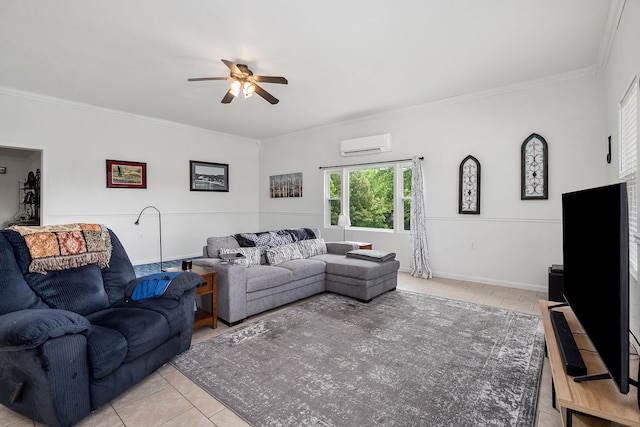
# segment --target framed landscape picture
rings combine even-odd
[[[291,174],[276,175],[270,176],[269,192],[271,198],[296,197],[302,197],[303,189],[302,185],[303,183],[303,178],[302,173],[289,173]]]
[[[146,179],[146,164],[147,163],[115,160],[106,160],[106,166],[107,188],[132,188],[145,189],[147,188]]]
[[[228,164],[215,163],[190,160],[190,191],[216,191],[229,192],[229,168]]]

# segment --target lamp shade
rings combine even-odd
[[[341,213],[338,217],[338,223],[337,225],[341,227],[346,227],[351,225],[350,219],[348,215]]]

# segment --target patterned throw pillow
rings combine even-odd
[[[266,257],[268,262],[272,265],[276,265],[289,260],[300,259],[304,258],[297,244],[295,243],[279,246],[272,248],[266,251]]]
[[[326,245],[324,239],[311,239],[307,240],[303,240],[296,242],[304,258],[307,258],[318,255],[326,254],[327,250]]]
[[[261,257],[259,248],[251,247],[245,247],[243,248],[221,248],[219,251],[220,254],[230,254],[239,253],[244,255],[246,257],[237,260],[233,260],[232,263],[239,265],[251,266],[254,265],[260,265],[260,257]]]

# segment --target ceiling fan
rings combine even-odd
[[[222,62],[230,69],[230,77],[215,77],[189,78],[188,81],[221,80],[226,80],[231,81],[230,88],[222,99],[222,103],[230,103],[236,97],[240,95],[245,98],[249,97],[256,93],[272,104],[276,104],[280,101],[256,83],[269,83],[288,84],[287,79],[283,77],[265,76],[254,75],[247,65],[243,64],[237,64],[222,58]]]

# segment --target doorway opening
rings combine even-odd
[[[12,225],[41,225],[42,219],[42,150],[0,146],[0,199],[2,203],[0,207],[0,227],[5,228]]]

